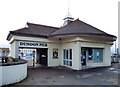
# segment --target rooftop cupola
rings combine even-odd
[[[65,26],[72,22],[73,20],[74,22],[74,19],[69,12],[68,10],[68,13],[64,19],[63,18],[64,22],[63,26]]]
[[[68,13],[63,20],[64,20],[63,26],[65,26],[69,24],[73,21],[74,21],[74,19],[71,15],[69,9],[69,0],[68,3]]]

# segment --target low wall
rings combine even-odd
[[[27,61],[19,59],[15,59],[15,62],[13,63],[2,63],[0,67],[0,77],[3,77],[1,78],[0,79],[0,86],[5,85],[12,84],[18,82],[19,82],[24,79],[26,78],[27,74]]]

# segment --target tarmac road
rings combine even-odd
[[[119,75],[120,73],[120,63],[113,63],[115,64],[111,64],[113,65],[109,67],[104,67],[88,69],[84,70],[77,71],[73,70],[63,67],[42,67],[32,68],[28,68],[28,77],[24,80],[18,83],[12,85],[118,85],[118,82],[119,82],[120,82],[120,80],[118,81],[118,73]]]

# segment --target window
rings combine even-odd
[[[64,49],[63,52],[63,64],[68,66],[72,66],[72,49]]]
[[[94,53],[93,51],[94,55],[94,59],[92,60],[97,61],[102,61],[103,59],[103,49],[94,49]]]
[[[36,49],[24,49],[20,48],[19,51],[19,58],[28,60],[32,60],[33,58],[33,51],[35,51],[35,59],[36,57]]]
[[[68,59],[68,50],[66,50],[66,59]]]
[[[72,60],[72,49],[70,49],[70,60]]]
[[[65,54],[66,56],[65,50],[64,48],[63,53],[63,57],[65,60]]]
[[[81,51],[82,57],[83,60],[85,58],[89,61],[97,62],[98,60],[98,62],[103,60],[103,48],[94,48],[82,47]]]
[[[88,60],[93,60],[93,49],[92,48],[88,48]]]

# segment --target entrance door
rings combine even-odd
[[[86,49],[84,48],[82,48],[81,53],[82,55],[81,60],[82,66],[86,66]]]
[[[40,50],[40,64],[46,66],[47,66],[47,49],[45,48],[41,49]]]

